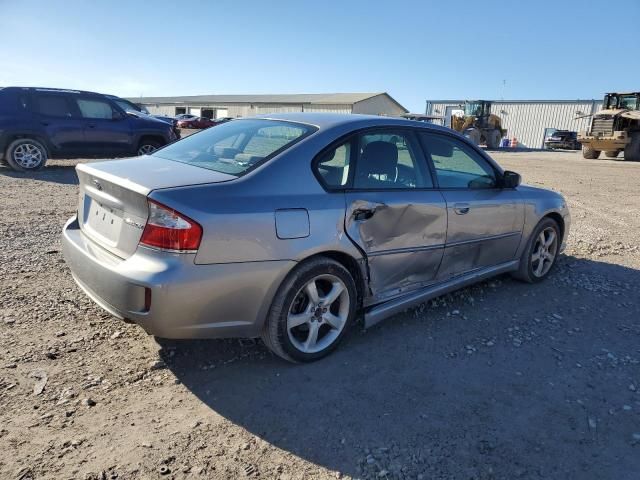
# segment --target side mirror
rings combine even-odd
[[[502,178],[502,188],[515,188],[520,185],[521,181],[521,177],[518,173],[511,171],[504,171]]]

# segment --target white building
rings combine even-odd
[[[286,94],[264,95],[210,95],[167,97],[141,97],[128,99],[134,102],[145,106],[151,114],[173,116],[179,114],[187,113],[210,118],[233,117],[246,117],[261,114],[291,112],[325,112],[349,114],[354,113],[395,116],[400,116],[408,111],[386,92],[378,93],[344,93],[322,94]]]
[[[531,148],[543,148],[545,136],[554,130],[568,130],[575,131],[586,130],[590,125],[591,115],[602,108],[602,100],[494,100],[490,111],[502,119],[503,128],[507,130],[507,135],[510,139],[516,137],[519,146]],[[426,115],[443,116],[443,123],[449,127],[451,123],[451,115],[463,109],[464,100],[426,100]]]

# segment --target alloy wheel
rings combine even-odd
[[[289,310],[287,318],[287,332],[289,340],[298,351],[305,353],[317,353],[331,346],[338,338],[345,327],[349,314],[351,301],[348,290],[343,281],[336,276],[329,274],[324,274],[315,277],[304,285],[297,294]]]
[[[38,167],[44,160],[45,155],[41,148],[34,144],[28,143],[22,143],[15,148],[13,152],[13,160],[20,166],[25,169],[33,169]]]
[[[141,146],[140,146],[138,150],[138,155],[147,155],[154,152],[154,151],[158,148],[153,145],[149,144],[145,144]]]
[[[537,277],[540,278],[546,275],[554,263],[558,248],[558,240],[556,230],[550,226],[541,231],[536,240],[531,257],[531,265],[533,274]]]

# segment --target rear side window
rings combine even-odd
[[[28,98],[26,93],[19,93],[14,90],[8,90],[0,88],[0,112],[5,113],[20,113],[28,110]]]
[[[65,97],[61,95],[52,95],[40,94],[36,96],[37,110],[40,114],[53,117],[73,117],[69,103]]]
[[[162,158],[189,164],[232,175],[241,176],[255,166],[294,144],[305,136],[313,132],[316,127],[282,121],[259,119],[247,119],[228,122],[187,137],[160,150],[152,155]]]
[[[90,119],[113,119],[113,109],[110,104],[104,101],[90,99],[77,99],[76,101],[80,110],[82,117]]]
[[[405,131],[390,131],[384,130],[379,132],[363,134],[359,137],[359,144],[354,181],[354,188],[379,190],[396,189],[431,188],[433,185],[422,156],[415,150],[410,133]]]
[[[338,188],[347,186],[349,178],[349,167],[352,141],[348,141],[321,154],[316,161],[315,168],[323,183],[330,188]]]

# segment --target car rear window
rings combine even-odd
[[[312,126],[282,121],[261,119],[248,119],[231,121],[208,129],[185,138],[158,151],[152,155],[162,158],[189,164],[232,175],[241,176],[259,164],[286,149],[315,130]]]

